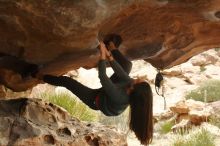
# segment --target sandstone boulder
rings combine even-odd
[[[219,59],[218,54],[217,56],[217,51],[213,49],[211,50],[210,50],[195,56],[191,59],[191,63],[195,66],[203,66],[211,64],[215,64]]]
[[[89,123],[81,122],[78,119],[70,117],[70,115],[61,108],[50,103],[44,102],[38,99],[34,99],[20,98],[21,99],[5,100],[0,100],[0,135],[1,139],[0,141],[0,145],[21,146],[27,145],[31,146],[50,145],[77,146],[116,146],[126,146],[126,136],[115,129],[110,127],[106,127],[102,125],[98,124]]]
[[[172,111],[175,113],[180,114],[184,114],[189,112],[190,110],[188,106],[186,105],[185,101],[182,101],[178,102],[175,106],[171,106],[170,109]]]
[[[207,78],[212,79],[220,80],[219,72],[220,68],[220,66],[216,66],[211,64],[211,65],[206,66],[205,68],[206,68],[204,72],[204,74]]]
[[[199,101],[195,101],[191,99],[189,99],[189,100],[177,102],[175,105],[170,107],[170,110],[175,113],[179,115],[177,120],[175,121],[182,121],[182,119],[190,120],[189,121],[189,122],[195,125],[199,125],[203,122],[208,121],[209,117],[214,114],[214,110],[212,106],[209,105],[211,104],[207,104]],[[181,115],[184,114],[184,117]]]

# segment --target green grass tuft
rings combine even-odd
[[[49,93],[43,93],[40,95],[42,99],[46,100],[61,107],[62,107],[67,110],[70,114],[71,115],[83,121],[95,121],[99,118],[98,117],[96,112],[92,110],[83,103],[77,99],[72,95],[65,93],[65,92],[57,94],[56,93],[52,93],[48,92]]]
[[[206,98],[206,102],[212,102],[220,100],[220,80],[208,80],[204,82],[196,89],[191,91],[187,94],[186,94],[185,98],[188,99],[193,99],[198,101],[202,101],[205,102],[205,96]]]
[[[216,52],[220,51],[220,48],[216,48],[214,49]]]
[[[166,134],[170,132],[172,127],[174,124],[174,122],[172,121],[166,121],[160,124],[159,133],[164,134]]]
[[[189,134],[187,138],[186,139],[186,135],[182,136],[180,136],[176,139],[172,145],[173,146],[215,146],[214,139],[215,141],[214,135],[212,134],[208,131],[203,128],[201,129],[197,132],[194,133],[190,135]]]
[[[220,119],[220,115],[216,113],[217,114],[213,115],[209,118],[209,123],[213,125],[218,127],[219,129],[220,127],[220,121],[219,123]]]
[[[200,66],[200,72],[204,72],[206,70],[205,66]]]

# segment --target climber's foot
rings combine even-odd
[[[110,34],[106,35],[106,36],[103,42],[104,42],[108,50],[110,50],[110,51],[115,49],[119,47],[122,42],[122,39],[120,35],[114,34]]]
[[[38,65],[34,64],[29,64],[23,73],[21,74],[22,78],[33,77],[34,77],[37,72],[38,72],[38,67],[39,69]]]

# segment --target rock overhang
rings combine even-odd
[[[0,51],[1,55],[0,66],[1,77],[0,80],[2,84],[16,91],[24,91],[40,82],[32,78],[24,79],[19,73],[26,70],[26,64],[36,64],[43,67],[40,70],[42,74],[50,74],[59,75],[80,67],[91,68],[96,66],[98,59],[98,51],[96,48],[99,40],[103,39],[107,34],[114,33],[118,34],[122,37],[123,42],[119,48],[130,60],[143,59],[150,63],[156,68],[165,69],[183,63],[193,56],[211,48],[220,46],[220,0],[196,0],[192,1],[186,0],[146,0],[139,2],[133,0],[127,1],[121,0],[103,1],[105,0],[95,1],[70,1],[66,0],[62,1],[50,0],[46,1],[42,0],[37,1],[21,0],[23,1],[14,0],[0,1]],[[3,59],[8,56],[17,59],[11,65],[7,65],[8,62]]]

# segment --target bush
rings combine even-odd
[[[185,134],[185,136],[181,136],[176,139],[172,145],[173,146],[215,146],[214,140],[214,135],[213,135],[208,131],[203,128],[198,131],[193,133],[192,135],[192,132],[190,136],[190,133],[187,138]]]
[[[220,121],[219,123],[220,119],[220,116],[217,114],[213,115],[209,118],[209,123],[213,125],[218,127],[219,129],[220,127]]]
[[[83,103],[74,97],[74,96],[64,92],[62,93],[63,92],[56,94],[57,93],[53,93],[47,92],[49,93],[43,93],[40,95],[42,99],[46,100],[61,107],[62,107],[67,110],[70,114],[71,115],[83,121],[96,121],[97,119],[97,114],[96,112],[92,110]]]
[[[164,134],[166,134],[170,132],[172,127],[174,124],[174,122],[172,121],[166,121],[160,124],[159,133]]]
[[[220,51],[220,48],[216,48],[214,49],[216,52]]]
[[[205,66],[200,66],[200,72],[204,72],[206,70]]]
[[[208,80],[202,83],[201,84],[197,89],[193,90],[187,94],[186,94],[185,98],[188,99],[193,99],[198,101],[202,101],[205,102],[205,96],[206,98],[206,102],[211,102],[220,100],[220,80]]]

